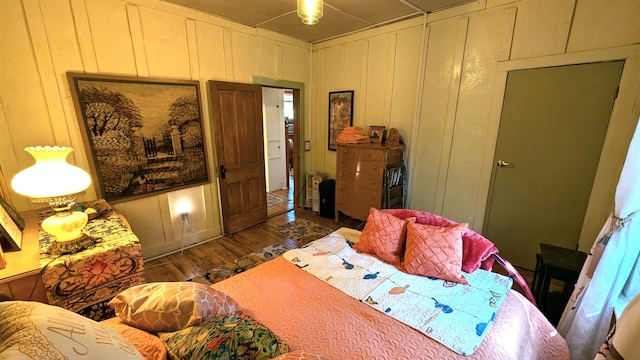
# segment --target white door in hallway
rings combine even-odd
[[[286,175],[287,173],[286,164],[286,138],[285,134],[283,100],[284,90],[276,88],[264,87],[262,89],[265,136],[266,169],[267,177],[267,192],[272,192],[288,187]]]

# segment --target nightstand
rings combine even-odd
[[[576,250],[568,249],[544,243],[540,243],[541,253],[536,255],[536,268],[532,285],[539,309],[549,317],[551,322],[556,324],[560,317],[562,308],[557,315],[548,304],[549,290],[551,280],[556,279],[564,282],[563,291],[560,298],[560,305],[564,306],[568,300],[573,290],[584,262],[588,254]]]
[[[85,203],[86,207],[97,207],[106,209],[100,216],[88,222],[83,231],[95,240],[95,246],[72,254],[52,256],[46,252],[53,238],[39,227],[39,222],[51,214],[53,210],[47,209],[25,213],[26,226],[23,236],[23,247],[20,252],[6,253],[7,267],[0,271],[1,281],[0,292],[8,292],[11,297],[17,300],[33,300],[47,303],[65,308],[95,320],[100,320],[112,314],[112,309],[106,305],[115,295],[128,288],[145,282],[144,267],[139,239],[135,235],[122,215],[112,208],[103,200]]]
[[[22,249],[18,251],[5,252],[6,268],[0,270],[0,293],[6,295],[15,300],[31,300],[43,302],[47,302],[43,284],[40,275],[40,264],[39,260],[40,254],[39,246],[38,217],[38,210],[19,213],[25,221],[25,228],[23,232],[22,243]]]
[[[103,199],[90,203],[85,203],[86,207],[107,208],[99,217],[89,221],[83,231],[96,241],[95,247],[71,254],[51,257],[46,252],[51,241],[50,235],[40,229],[40,263],[41,275],[48,303],[68,309],[95,320],[100,320],[112,314],[112,309],[105,304],[123,290],[145,282],[144,267],[139,239],[135,235],[122,215],[112,208]],[[51,215],[51,211],[39,213],[41,220]]]

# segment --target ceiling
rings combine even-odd
[[[184,6],[256,28],[265,29],[293,37],[308,42],[315,43],[374,27],[387,24],[474,1],[475,0],[325,0],[324,7],[324,14],[317,25],[304,25],[296,15],[296,0],[164,0],[164,1]]]

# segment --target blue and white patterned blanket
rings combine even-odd
[[[513,282],[511,278],[482,270],[478,270],[471,274],[463,273],[470,284],[464,285],[438,279],[407,274],[372,256],[356,252],[338,230],[301,248],[288,251],[283,256],[303,270],[315,276],[351,296],[396,319],[434,339],[461,355],[471,355],[481,343]]]

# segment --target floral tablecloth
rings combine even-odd
[[[40,229],[40,265],[43,283],[49,304],[62,307],[97,320],[104,318],[110,310],[104,305],[122,290],[145,282],[144,267],[139,239],[108,204],[103,199],[83,205],[103,209],[102,213],[87,224],[83,231],[95,241],[95,246],[73,254],[54,256],[46,253],[53,237]],[[54,213],[50,210],[42,210],[40,214],[40,221]]]

